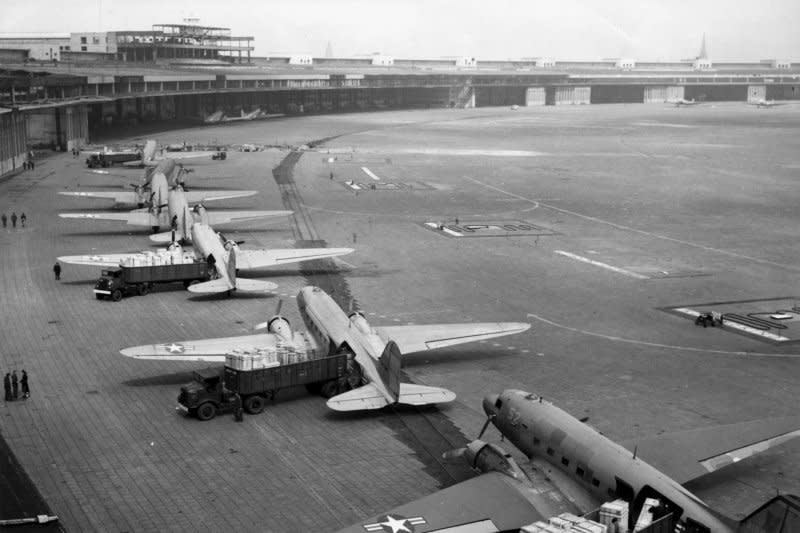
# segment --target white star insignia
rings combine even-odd
[[[171,353],[180,353],[184,351],[184,346],[174,343],[173,343],[169,345],[164,345],[165,348]]]
[[[379,523],[383,526],[390,527],[393,533],[397,533],[404,532],[411,533],[411,529],[406,526],[407,521],[405,518],[399,519],[401,520],[396,519],[390,515],[387,515],[386,520]]]

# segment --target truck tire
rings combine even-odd
[[[320,393],[324,398],[328,399],[338,394],[339,390],[337,380],[333,380],[325,382],[321,385]]]
[[[265,406],[265,402],[264,398],[258,395],[254,395],[246,398],[244,402],[244,410],[250,414],[258,414],[263,411]]]
[[[216,416],[216,408],[212,402],[206,402],[198,406],[196,413],[197,418],[202,421],[206,421],[211,419]]]
[[[119,302],[122,298],[122,291],[119,289],[115,289],[112,293],[111,295],[111,299],[115,302]]]
[[[146,295],[150,292],[151,288],[149,284],[145,283],[140,286],[139,294],[142,295]]]

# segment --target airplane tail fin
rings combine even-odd
[[[402,364],[402,357],[399,348],[395,342],[390,340],[378,360],[378,369],[381,379],[396,403],[400,395],[400,375]]]
[[[142,163],[145,164],[149,162],[154,160],[157,146],[155,140],[147,140],[145,144],[144,148],[142,152]]]
[[[738,531],[745,533],[791,533],[800,521],[800,497],[793,495],[779,495],[769,500],[741,521]]]

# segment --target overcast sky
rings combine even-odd
[[[757,3],[732,0],[290,0],[194,0],[179,2],[161,0],[0,0],[0,33],[147,30],[155,23],[181,23],[185,17],[197,17],[201,25],[230,27],[235,35],[254,36],[257,56],[285,53],[306,53],[323,57],[329,40],[335,56],[344,57],[378,52],[399,58],[457,56],[473,56],[483,60],[544,56],[559,59],[589,59],[628,57],[643,60],[678,60],[697,56],[703,32],[706,36],[711,60],[782,58],[800,60],[800,0],[763,0]]]

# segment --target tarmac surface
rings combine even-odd
[[[775,344],[722,328],[701,328],[667,310],[693,303],[780,299],[783,310],[798,292],[800,245],[797,236],[800,109],[792,106],[762,110],[737,103],[680,108],[636,105],[413,111],[314,116],[158,133],[159,142],[311,145],[307,151],[232,152],[226,162],[198,164],[188,187],[258,189],[256,197],[206,204],[207,209],[294,209],[294,217],[268,226],[255,222],[219,229],[248,247],[308,245],[353,246],[357,251],[339,260],[249,274],[280,285],[275,296],[196,297],[176,286],[116,303],[94,300],[91,290],[100,269],[65,265],[60,282],[53,281],[52,264],[59,255],[151,249],[147,233],[115,222],[59,219],[57,212],[111,208],[107,203],[57,196],[58,191],[122,187],[135,180],[88,174],[83,162],[63,153],[38,161],[36,169],[0,182],[0,211],[28,214],[27,228],[0,230],[0,371],[28,370],[32,398],[0,405],[0,433],[42,496],[23,512],[34,515],[47,505],[67,531],[326,531],[349,525],[470,476],[466,466],[441,460],[441,453],[475,438],[483,422],[482,396],[512,387],[538,392],[616,440],[796,413],[800,396],[800,346]],[[452,389],[459,399],[445,406],[343,415],[327,411],[323,400],[299,390],[285,392],[263,413],[237,423],[228,415],[203,423],[175,412],[177,393],[199,364],[130,360],[118,354],[120,348],[141,344],[244,334],[273,314],[279,298],[292,325],[302,324],[292,299],[306,283],[330,290],[341,305],[361,309],[373,325],[475,321],[529,321],[534,326],[524,334],[406,357],[404,371],[409,381]],[[720,511],[739,519],[777,492],[800,493],[800,443],[792,442],[697,481],[689,488]]]

